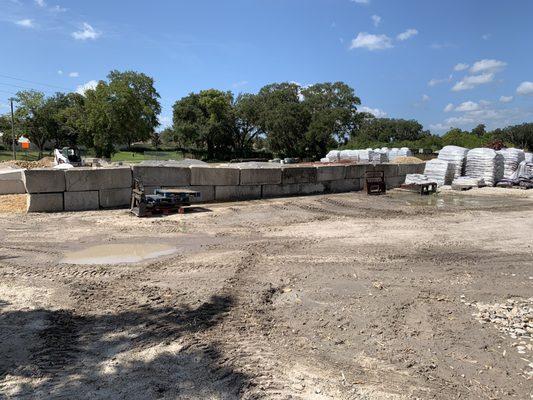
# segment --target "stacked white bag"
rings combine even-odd
[[[476,148],[469,151],[467,155],[466,170],[466,176],[473,178],[483,178],[485,182],[488,186],[493,186],[504,177],[504,159],[502,155],[491,149],[485,148]]]
[[[524,151],[519,149],[513,148],[506,148],[508,149],[503,149],[497,152],[504,157],[504,178],[510,178],[514,175],[518,168],[521,162],[525,160],[525,155]]]
[[[533,163],[533,153],[527,152],[525,154],[525,161],[529,163]]]
[[[333,150],[329,152],[328,153],[325,158],[328,160],[324,162],[337,162],[341,159],[340,154],[342,153],[338,150]]]
[[[440,186],[445,185],[449,185],[453,182],[455,172],[455,168],[454,164],[443,160],[435,159],[426,162],[424,173],[427,178],[436,182]]]
[[[468,149],[462,147],[456,146],[445,146],[439,151],[438,159],[454,164],[454,176],[457,177],[462,176],[465,167],[465,163],[468,151]]]
[[[397,148],[393,148],[388,151],[388,156],[389,160],[393,160],[397,157],[399,156],[399,151],[401,151]]]
[[[413,154],[410,149],[406,147],[402,147],[399,151],[399,152],[398,156],[403,157],[411,157]]]
[[[357,150],[344,150],[340,151],[339,156],[340,160],[345,161],[359,162],[359,155]]]

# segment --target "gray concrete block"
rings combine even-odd
[[[346,165],[346,173],[345,178],[348,179],[359,179],[364,178],[367,167],[367,165],[365,164],[353,164],[349,165]]]
[[[73,211],[94,210],[99,209],[99,191],[78,191],[64,192],[64,207],[65,211]]]
[[[0,195],[13,194],[21,194],[26,193],[26,190],[24,184],[22,180],[0,180]]]
[[[367,167],[367,171],[382,171],[384,172],[386,177],[389,176],[393,177],[394,176],[398,176],[399,174],[398,169],[398,164],[378,164],[374,165],[372,164],[368,164]]]
[[[130,206],[131,200],[132,188],[120,188],[118,189],[107,189],[99,190],[99,204],[101,208],[105,208],[126,207]]]
[[[425,167],[425,163],[420,163],[416,164],[399,164],[399,166],[398,175],[415,174],[423,174]]]
[[[317,172],[317,167],[305,167],[291,166],[287,166],[282,168],[282,184],[308,183],[312,183],[316,182]]]
[[[191,174],[191,180],[190,184],[193,186],[197,185],[200,186],[206,185],[225,186],[239,185],[240,177],[240,171],[238,168],[220,167],[210,167],[190,166]]]
[[[405,181],[405,176],[393,176],[395,177],[389,176],[385,176],[385,181],[387,189],[391,189],[400,187]]]
[[[64,210],[64,204],[63,193],[32,193],[27,196],[27,212],[59,212]]]
[[[66,187],[66,191],[84,191],[110,189],[123,188],[128,188],[132,186],[132,173],[130,167],[121,167],[119,168],[99,168],[95,169],[89,168],[76,168],[65,170]]]
[[[215,200],[220,201],[233,201],[242,200],[257,199],[261,198],[261,185],[239,185],[237,186],[215,186]]]
[[[183,188],[192,190],[200,192],[200,198],[195,200],[194,203],[209,202],[211,202],[215,200],[215,187],[213,186],[192,186],[188,185],[190,186],[168,187],[163,187],[166,188],[174,188],[172,189],[179,188]],[[146,192],[146,187],[145,190]],[[150,193],[151,194],[154,192]]]
[[[30,170],[24,170],[23,179],[26,190],[29,193],[56,193],[65,191],[65,175],[64,170],[42,169],[34,169]]]
[[[13,169],[9,168],[7,169],[1,169],[0,172],[0,181],[7,180],[17,180],[22,182],[24,169]]]
[[[340,180],[345,179],[346,173],[346,167],[343,165],[333,165],[329,166],[317,166],[317,182],[329,181]]]
[[[281,168],[277,167],[278,168],[240,168],[240,185],[275,184],[281,184],[282,175]]]
[[[300,184],[281,184],[279,185],[262,185],[262,198],[284,197],[298,195],[300,192]]]
[[[303,183],[301,184],[300,185],[300,193],[301,195],[312,194],[324,193],[326,189],[325,185],[322,183]]]
[[[326,191],[333,193],[338,193],[354,191],[359,191],[363,189],[363,179],[343,179],[341,180],[337,180],[324,183],[326,187]]]
[[[191,170],[187,167],[159,166],[133,166],[132,169],[133,178],[139,179],[146,187],[153,186],[160,186],[175,187],[185,185],[190,185]]]

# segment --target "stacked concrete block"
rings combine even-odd
[[[192,166],[190,167],[191,175],[190,185],[195,186],[207,186],[211,185],[216,186],[234,186],[239,185],[240,179],[240,170],[236,168],[224,167],[214,167]]]
[[[220,201],[229,201],[246,200],[257,199],[261,198],[262,190],[261,185],[240,185],[236,186],[215,186],[215,200]]]
[[[60,170],[40,169],[24,170],[23,179],[25,189],[28,194],[27,207],[27,212],[55,212],[64,210],[64,204],[63,193],[65,190],[65,176],[64,171]]]
[[[288,166],[283,168],[282,169],[282,184],[308,183],[315,183],[317,180],[317,167],[312,166],[308,167]]]
[[[70,211],[93,210],[101,207],[106,208],[123,207],[129,205],[131,197],[132,177],[132,170],[128,167],[123,167],[119,168],[100,168],[96,169],[88,168],[77,168],[65,170],[65,180],[66,184],[65,201],[65,210]]]
[[[268,185],[262,185],[262,198],[268,198],[283,197],[294,196],[300,194],[300,184],[296,183],[294,184],[290,184]]]
[[[23,182],[23,169],[7,169],[5,170],[0,170],[0,195],[7,194],[20,194],[27,193]]]
[[[317,182],[332,181],[344,180],[346,176],[346,167],[343,165],[334,165],[330,166],[317,166],[317,174],[316,178]]]
[[[278,167],[273,168],[240,168],[240,185],[250,185],[281,184],[282,180],[282,170]]]
[[[341,180],[337,180],[325,182],[325,191],[332,193],[340,193],[347,192],[358,191],[362,190],[364,186],[363,179],[343,179]]]
[[[345,167],[346,169],[345,179],[364,179],[367,168],[367,165],[363,164],[351,164],[353,165],[348,165]]]
[[[186,167],[162,166],[132,166],[133,179],[138,179],[145,187],[181,187],[190,185],[191,176],[191,172],[190,168]]]

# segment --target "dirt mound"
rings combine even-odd
[[[424,161],[416,157],[408,156],[399,156],[401,157],[397,157],[392,160],[393,163],[404,164],[409,164],[424,163]]]
[[[26,213],[26,194],[16,194],[14,195],[0,195],[0,213]]]
[[[52,167],[54,162],[54,157],[44,157],[37,161],[16,160],[12,160],[0,162],[0,166],[10,166],[20,168],[30,169],[41,168],[45,168]]]

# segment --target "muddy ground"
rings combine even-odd
[[[0,399],[260,399],[530,399],[533,386],[531,340],[527,339],[528,320],[522,325],[527,336],[517,337],[502,331],[497,324],[474,317],[479,304],[494,304],[514,299],[533,312],[533,197],[509,190],[496,196],[469,194],[419,200],[399,193],[375,198],[356,193],[209,205],[188,214],[138,220],[123,210],[49,214],[0,214]],[[82,265],[63,263],[67,254],[94,245],[132,243],[143,249],[155,243],[170,245],[178,252],[132,264]]]

